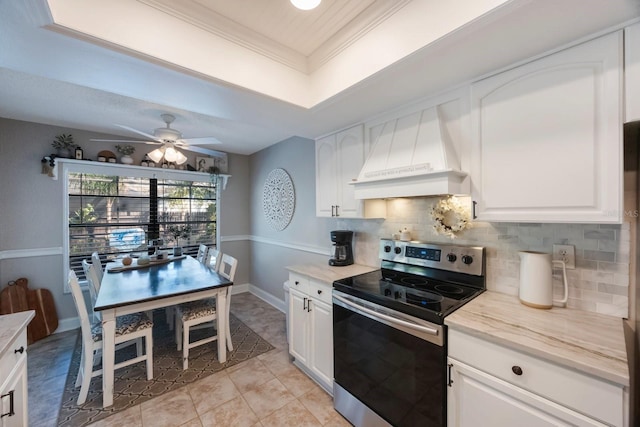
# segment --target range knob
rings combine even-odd
[[[447,256],[447,260],[452,263],[456,261],[457,259],[457,258],[456,254],[450,253]]]
[[[391,296],[391,290],[389,289],[385,289],[384,291],[384,295],[388,297]]]
[[[394,251],[396,254],[400,254],[402,252],[402,248],[400,247],[396,247],[395,246]]]
[[[387,245],[386,245],[384,247],[384,252],[388,252],[387,253],[391,252],[391,246]]]
[[[463,255],[462,258],[462,262],[467,265],[473,264],[472,263],[474,258],[468,255]]]

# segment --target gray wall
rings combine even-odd
[[[227,188],[220,193],[220,210],[218,219],[220,226],[219,233],[222,239],[220,250],[238,259],[238,266],[234,282],[236,284],[243,284],[250,283],[250,267],[252,263],[251,259],[250,242],[247,237],[250,231],[250,222],[251,210],[248,196],[250,192],[249,163],[249,157],[240,155],[229,155],[229,172],[232,176],[228,181]]]
[[[285,266],[313,262],[327,262],[328,256],[319,252],[325,251],[328,255],[331,244],[328,231],[335,229],[337,221],[329,218],[316,218],[315,213],[315,144],[313,140],[297,137],[293,137],[252,155],[250,161],[251,234],[254,238],[251,253],[251,283],[279,299],[284,299],[282,284],[288,276]],[[262,192],[267,175],[275,168],[281,168],[287,171],[293,182],[296,199],[294,214],[290,224],[282,231],[274,230],[267,222],[263,212],[262,199]],[[297,249],[301,247],[309,248],[310,251]]]
[[[61,254],[42,256],[15,257],[15,250],[25,250],[26,254],[38,249],[61,249],[63,242],[62,228],[63,220],[63,183],[41,174],[41,158],[53,152],[50,144],[56,135],[63,133],[72,133],[76,142],[85,150],[85,157],[95,159],[99,150],[107,149],[116,152],[115,144],[90,142],[90,138],[121,138],[116,136],[100,134],[80,130],[0,118],[0,289],[9,281],[21,277],[27,277],[32,288],[48,288],[53,294],[59,319],[73,318],[77,316],[71,295],[63,293],[63,271],[64,261]],[[222,196],[220,235],[249,235],[248,168],[248,156],[230,155],[229,160],[229,172],[232,176]],[[249,242],[243,241],[223,242],[222,249],[239,258],[239,268],[236,274],[236,283],[247,283],[249,279],[250,251]],[[142,158],[147,146],[138,145],[139,150],[132,156],[137,164]],[[187,153],[190,165],[194,163],[194,155]]]

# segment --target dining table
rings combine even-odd
[[[138,268],[124,269],[121,261],[107,264],[93,311],[101,312],[103,340],[102,370],[103,386],[103,408],[113,405],[114,374],[115,354],[115,335],[116,317],[132,313],[147,312],[155,309],[168,307],[187,302],[209,298],[216,298],[217,318],[217,343],[218,361],[222,363],[226,362],[226,323],[228,319],[226,300],[227,288],[234,284],[205,265],[190,256],[182,256],[157,265],[138,266]]]

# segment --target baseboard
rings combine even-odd
[[[74,318],[70,318],[60,319],[58,323],[58,328],[56,329],[54,333],[60,333],[80,328],[80,321],[78,317],[72,317]]]
[[[254,285],[249,284],[249,292],[271,305],[275,308],[284,313],[286,313],[286,309],[285,302],[270,294],[258,287]]]
[[[231,293],[232,295],[246,292],[250,292],[249,291],[250,284],[246,283],[244,284],[234,284],[232,288],[232,292]]]

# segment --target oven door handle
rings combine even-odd
[[[370,309],[338,295],[333,294],[333,297],[342,303],[356,310],[359,310],[375,318],[379,318],[393,324],[400,325],[424,333],[436,336],[440,333],[438,330],[398,319]]]

